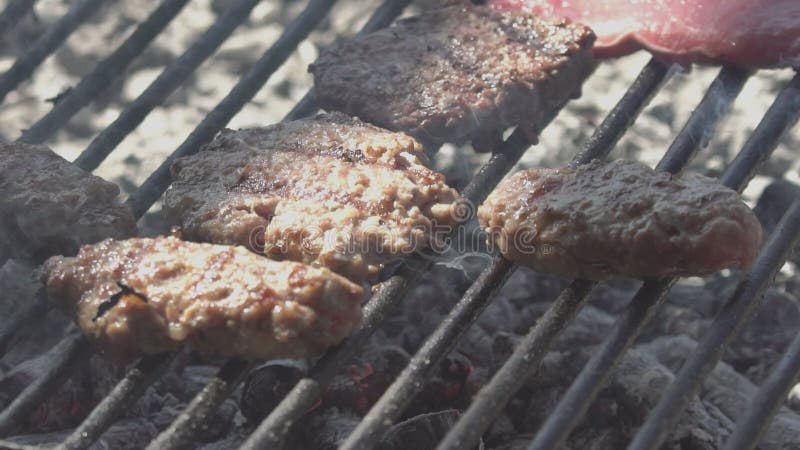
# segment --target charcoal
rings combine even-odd
[[[242,414],[249,420],[257,423],[273,410],[281,400],[305,374],[306,370],[302,364],[292,360],[278,360],[268,362],[251,371],[246,379],[241,398],[240,405]]]
[[[426,414],[422,414],[397,424],[390,428],[376,448],[378,450],[393,450],[416,449],[423,450],[434,449],[441,440],[458,419],[460,413],[456,410],[446,410]]]
[[[402,348],[394,346],[382,346],[370,349],[354,362],[341,369],[331,382],[323,396],[323,405],[348,409],[362,414],[366,413],[406,366],[410,357]]]
[[[321,411],[316,411],[310,415],[306,424],[294,427],[292,437],[287,448],[294,450],[314,449],[319,450],[334,450],[340,446],[361,420],[359,415],[345,409],[328,408]]]

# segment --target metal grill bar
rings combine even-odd
[[[126,201],[136,217],[141,217],[162,194],[170,182],[170,167],[177,158],[194,154],[198,151],[202,145],[210,141],[259,90],[291,54],[300,42],[306,38],[314,28],[327,14],[337,0],[310,0],[305,10],[293,21],[289,24],[276,42],[239,81],[222,101],[211,111],[186,139],[148,178]]]
[[[416,395],[423,389],[423,382],[439,362],[453,347],[457,343],[458,339],[469,327],[489,303],[486,299],[492,298],[493,294],[513,272],[513,264],[499,256],[494,259],[489,271],[483,271],[481,275],[435,331],[425,342],[400,375],[369,412],[339,449],[344,450],[373,448],[379,441],[387,429],[392,425],[408,406]],[[494,282],[487,282],[491,278]]]
[[[781,92],[740,152],[731,163],[729,169],[722,175],[721,182],[727,186],[741,191],[755,174],[757,170],[770,156],[781,137],[795,125],[800,117],[800,74],[797,74]]]
[[[36,408],[40,406],[49,395],[59,386],[64,383],[77,365],[88,359],[90,355],[90,348],[82,335],[75,335],[60,342],[50,352],[53,356],[53,360],[42,376],[26,387],[23,391],[0,415],[0,437],[7,436],[17,430]]]
[[[13,27],[33,6],[37,0],[11,0],[0,14],[0,38],[4,35],[6,31]]]
[[[60,450],[76,450],[89,448],[102,434],[106,430],[121,416],[123,408],[141,396],[149,385],[164,372],[172,359],[172,355],[168,354],[150,358],[143,358],[135,367],[128,371],[126,375],[92,412],[84,421],[59,447]]]
[[[564,441],[571,430],[583,416],[610,373],[617,365],[623,354],[632,343],[663,301],[665,295],[676,279],[664,279],[645,283],[636,294],[614,327],[611,334],[586,365],[542,428],[529,448],[541,450],[554,448]],[[759,130],[776,129],[776,123],[767,123],[778,121],[778,129],[788,130],[788,125],[796,120],[797,111],[792,110],[791,105],[796,105],[800,94],[797,89],[800,76],[796,76],[788,86],[784,88],[748,142],[743,148],[736,160],[758,161],[765,153],[767,157],[777,145],[780,134],[768,133]],[[747,167],[740,164],[731,164],[723,179],[748,180],[758,170],[756,166]],[[759,154],[758,158],[742,155],[745,151]],[[734,189],[740,189],[744,186],[725,184]],[[736,173],[735,177],[729,174]]]
[[[658,403],[645,423],[640,429],[628,449],[657,449],[679,420],[681,414],[704,380],[716,365],[728,343],[738,332],[741,327],[763,301],[764,292],[800,238],[800,203],[796,203],[784,217],[765,248],[761,252],[750,273],[740,282],[733,296],[715,319],[709,331],[697,347],[692,355],[683,365],[677,377],[661,397]]]
[[[172,20],[183,8],[189,0],[165,0],[137,28],[113,53],[96,66],[92,72],[84,77],[78,85],[55,103],[53,109],[40,119],[22,134],[18,141],[34,144],[42,143],[67,123],[72,116],[110,86],[113,82]]]
[[[655,58],[651,58],[630,87],[588,140],[583,150],[572,160],[571,165],[575,166],[587,163],[595,159],[601,159],[606,157],[638,117],[642,111],[650,102],[672,75],[675,69],[667,66]]]
[[[580,310],[597,283],[586,280],[576,280],[562,292],[549,309],[519,344],[510,358],[487,385],[479,393],[462,418],[445,438],[439,448],[454,448],[476,442],[527,379],[536,369],[554,340]],[[674,155],[682,155],[684,165],[703,142],[698,136],[711,134],[716,125],[729,108],[730,104],[741,90],[749,74],[743,71],[723,69],[710,87],[708,91],[666,154],[664,160],[681,161]],[[602,158],[607,155],[630,124],[629,122],[620,122],[621,129],[601,127],[589,143],[588,148],[574,159],[572,165],[584,164],[596,158]],[[612,114],[609,119],[620,121]],[[625,97],[620,103],[626,102]]]
[[[420,275],[431,268],[431,261],[415,255],[405,261],[398,273],[382,284],[379,290],[368,303],[364,311],[362,327],[339,346],[326,353],[309,372],[309,376],[300,380],[289,393],[258,427],[241,448],[251,450],[277,447],[281,444],[291,425],[306,413],[317,400],[325,387],[333,378],[339,365],[354,355],[382,321],[386,313],[398,302]],[[502,149],[492,155],[462,192],[462,196],[474,204],[480,204],[489,193],[518,161],[531,144],[520,131],[515,131],[504,143]],[[563,104],[540,124],[540,131],[548,125],[564,105]]]
[[[429,377],[430,372],[453,347],[458,340],[490,302],[495,292],[513,272],[514,265],[500,256],[494,258],[440,325],[428,338],[403,371],[359,424],[343,445],[342,449],[352,449],[369,448],[375,445],[393,422],[397,420],[423,386],[423,381]],[[593,146],[578,155],[589,154],[599,156],[601,146],[606,146],[605,152],[609,151],[643,108],[663,84],[668,74],[667,67],[652,59],[590,140]],[[475,178],[501,179],[514,165],[506,163],[491,170],[482,170]],[[475,185],[485,187],[480,191],[464,192],[470,197],[484,199],[494,186],[489,187],[487,183],[479,183]],[[513,146],[524,151],[528,147],[522,134],[514,133]]]
[[[0,79],[0,104],[4,100],[7,94],[15,89],[23,81],[28,78],[39,65],[56,49],[66,40],[69,35],[96,12],[103,4],[103,0],[79,0],[59,21],[50,28],[26,50],[24,54],[17,59],[13,65]]]
[[[196,430],[206,423],[211,419],[218,406],[228,397],[251,367],[252,363],[240,360],[231,360],[224,365],[217,374],[192,401],[174,422],[152,442],[148,445],[147,450],[168,450],[185,448],[194,441]]]
[[[211,56],[242,22],[248,18],[252,10],[261,0],[236,0],[183,54],[168,65],[159,75],[118,117],[114,122],[104,129],[74,161],[77,166],[88,171],[96,169],[100,164],[119,144],[131,132],[145,119],[150,112],[158,106],[193,73],[207,58]]]
[[[745,409],[744,415],[740,419],[734,432],[727,440],[725,450],[751,450],[755,448],[787,394],[794,384],[800,372],[800,334],[799,332],[773,371],[763,383],[761,387],[750,400],[748,405]],[[800,202],[795,201],[793,208],[796,209],[800,208]]]
[[[387,280],[364,308],[363,319],[360,328],[337,347],[330,350],[319,360],[309,372],[308,377],[301,379],[264,420],[242,446],[241,449],[256,450],[267,448],[280,448],[291,425],[308,412],[321,395],[325,387],[333,379],[340,364],[353,356],[358,351],[377,328],[398,300],[406,293],[408,288],[417,278],[425,267],[427,262],[416,258],[412,258],[400,268],[400,273]]]
[[[698,150],[707,146],[716,129],[718,123],[729,111],[731,105],[738,95],[753,72],[749,69],[745,69],[728,67],[721,70],[704,97],[670,147],[662,159],[657,165],[656,170],[677,173],[686,161],[693,159]]]

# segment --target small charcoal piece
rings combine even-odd
[[[760,248],[762,230],[757,218],[736,192],[709,178],[694,174],[675,176],[665,172],[657,172],[640,163],[620,160],[612,162],[595,161],[575,169],[554,169],[534,168],[518,172],[501,184],[478,210],[479,221],[489,235],[489,239],[507,259],[541,271],[565,276],[601,280],[620,276],[646,279],[673,276],[703,276],[725,268],[749,269]]]
[[[271,261],[240,247],[184,242],[172,236],[152,239],[106,240],[94,245],[83,246],[76,257],[52,257],[43,266],[42,278],[50,298],[72,313],[83,332],[108,353],[126,359],[144,354],[155,354],[177,350],[184,342],[205,355],[260,359],[317,355],[330,346],[338,343],[360,322],[363,288],[323,268],[314,268],[300,263]]]
[[[120,191],[118,186],[82,170],[59,156],[46,146],[17,143],[5,144],[0,143],[0,239],[0,264],[9,258],[38,263],[55,254],[74,254],[81,244],[95,243],[105,238],[124,238],[136,235],[136,225],[131,210],[115,202]]]
[[[459,220],[456,206],[461,196],[445,184],[444,176],[428,168],[421,146],[405,134],[387,131],[337,113],[261,128],[224,132],[197,154],[177,161],[173,167],[173,182],[165,196],[164,209],[169,222],[182,228],[182,235],[185,239],[222,244],[238,244],[274,259],[298,261],[327,268],[355,280],[374,279],[386,262],[435,244],[440,236]]]
[[[342,111],[387,129],[406,132],[426,144],[471,142],[477,150],[494,150],[501,141],[503,131],[518,125],[533,141],[545,121],[566,102],[579,94],[582,83],[595,68],[591,52],[594,35],[587,27],[564,22],[544,20],[524,12],[500,12],[464,1],[429,10],[419,16],[402,20],[392,27],[342,42],[325,51],[309,69],[314,74],[316,101],[323,109]]]

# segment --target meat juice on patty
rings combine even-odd
[[[242,245],[276,260],[293,260],[327,268],[355,280],[374,279],[387,261],[430,246],[439,234],[436,230],[455,225],[458,220],[452,208],[461,197],[445,184],[444,176],[428,168],[421,146],[408,135],[383,130],[337,112],[262,128],[223,132],[196,155],[180,159],[173,165],[173,183],[165,194],[164,209],[169,222],[181,227],[184,239],[213,243]]]
[[[94,245],[83,246],[76,257],[52,257],[43,266],[42,275],[49,297],[73,315],[83,332],[109,355],[127,359],[145,354],[157,354],[176,350],[185,343],[205,355],[257,359],[313,356],[338,343],[360,322],[363,288],[326,269],[288,261],[273,261],[239,247],[186,242],[174,237],[161,237],[153,239],[106,240]]]
[[[759,221],[736,192],[709,178],[698,174],[672,175],[666,172],[657,172],[642,163],[621,160],[610,162],[595,161],[577,168],[550,169],[534,168],[518,172],[502,183],[478,209],[478,219],[490,239],[507,259],[536,270],[576,278],[602,280],[620,276],[646,279],[673,276],[703,276],[725,268],[749,269],[760,248],[762,233]]]

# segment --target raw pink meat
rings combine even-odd
[[[753,67],[777,67],[800,66],[800,0],[489,0],[492,6],[499,9],[528,9],[539,15],[569,19],[590,26],[598,36],[595,46],[595,56],[600,57],[619,57],[644,48],[670,61],[682,63],[722,63]]]

